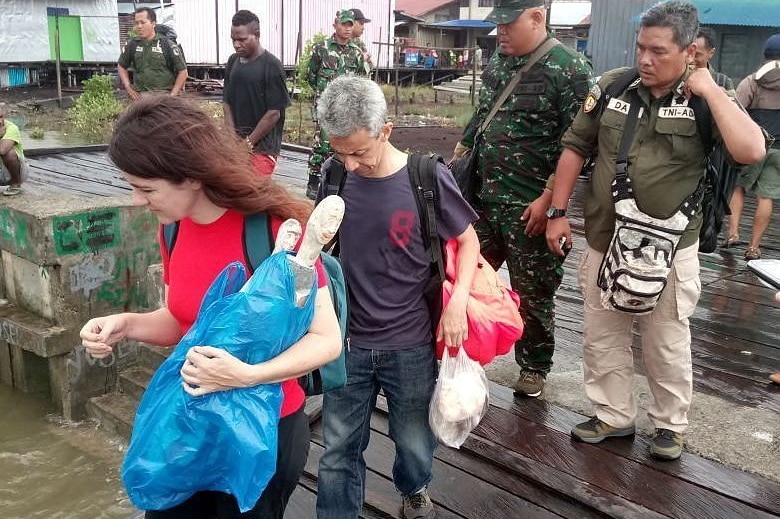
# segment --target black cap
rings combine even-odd
[[[365,17],[365,16],[360,9],[354,8],[349,9],[353,12],[354,16],[354,20],[359,22],[366,23],[370,22],[371,20]]]

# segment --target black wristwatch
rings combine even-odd
[[[548,219],[554,219],[566,216],[566,209],[562,209],[553,207],[551,207],[546,211],[546,215]]]

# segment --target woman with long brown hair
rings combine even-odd
[[[223,268],[236,260],[246,264],[243,240],[244,215],[262,213],[269,215],[274,236],[285,219],[294,218],[305,224],[312,208],[308,202],[296,199],[267,176],[256,175],[245,146],[232,133],[221,129],[202,111],[182,98],[154,97],[137,100],[118,122],[108,153],[132,187],[132,204],[149,208],[163,225],[179,221],[175,249],[169,252],[161,238],[166,306],[150,313],[123,313],[89,320],[80,333],[87,352],[96,359],[109,356],[115,343],[125,338],[168,347],[177,343],[194,323],[204,293]],[[197,492],[188,500],[168,510],[146,512],[147,519],[172,518],[224,518],[243,517],[282,518],[288,500],[305,465],[309,446],[308,420],[303,410],[305,396],[296,379],[338,356],[341,346],[339,327],[322,270],[318,268],[319,288],[316,296],[314,317],[306,335],[279,356],[257,365],[247,365],[220,348],[193,347],[182,370],[185,390],[194,395],[281,381],[283,391],[276,472],[252,511],[240,515],[234,496],[214,491]]]

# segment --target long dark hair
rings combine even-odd
[[[217,206],[247,214],[265,213],[284,219],[295,218],[305,225],[312,208],[309,202],[294,197],[283,187],[267,176],[258,174],[254,169],[245,143],[232,132],[221,128],[203,111],[193,103],[184,99],[170,96],[148,96],[135,101],[117,123],[108,151],[110,158],[119,169],[131,175],[146,179],[161,179],[179,184],[189,179],[200,181],[208,199]]]

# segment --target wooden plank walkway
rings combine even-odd
[[[442,518],[662,518],[759,518],[780,517],[780,483],[688,453],[676,462],[657,462],[646,457],[647,439],[615,439],[597,446],[572,442],[568,430],[585,417],[543,400],[514,398],[509,388],[491,384],[491,410],[460,450],[439,447],[434,464],[435,477],[430,492]],[[702,298],[691,321],[695,389],[737,404],[780,414],[780,387],[767,384],[766,374],[780,370],[780,314],[771,299],[774,293],[745,268],[744,247],[701,255]],[[101,152],[31,157],[31,189],[107,196],[129,194],[128,187]],[[371,421],[372,438],[365,456],[368,464],[366,502],[362,516],[366,518],[400,518],[400,500],[392,484],[393,446],[388,434],[386,405],[382,399]],[[557,354],[581,356],[581,298],[576,282],[576,268],[583,244],[580,203],[574,202],[575,248],[567,261],[565,277],[557,298]],[[323,449],[321,422],[316,411],[312,417],[312,444],[305,472],[285,517],[307,519],[315,516],[317,464]],[[276,177],[299,188],[305,184],[305,156],[285,151]],[[761,247],[765,257],[780,258],[780,233],[774,220]],[[754,205],[749,201],[741,235],[747,239]],[[637,373],[644,373],[638,339],[635,343]],[[581,182],[574,201],[583,199]]]

